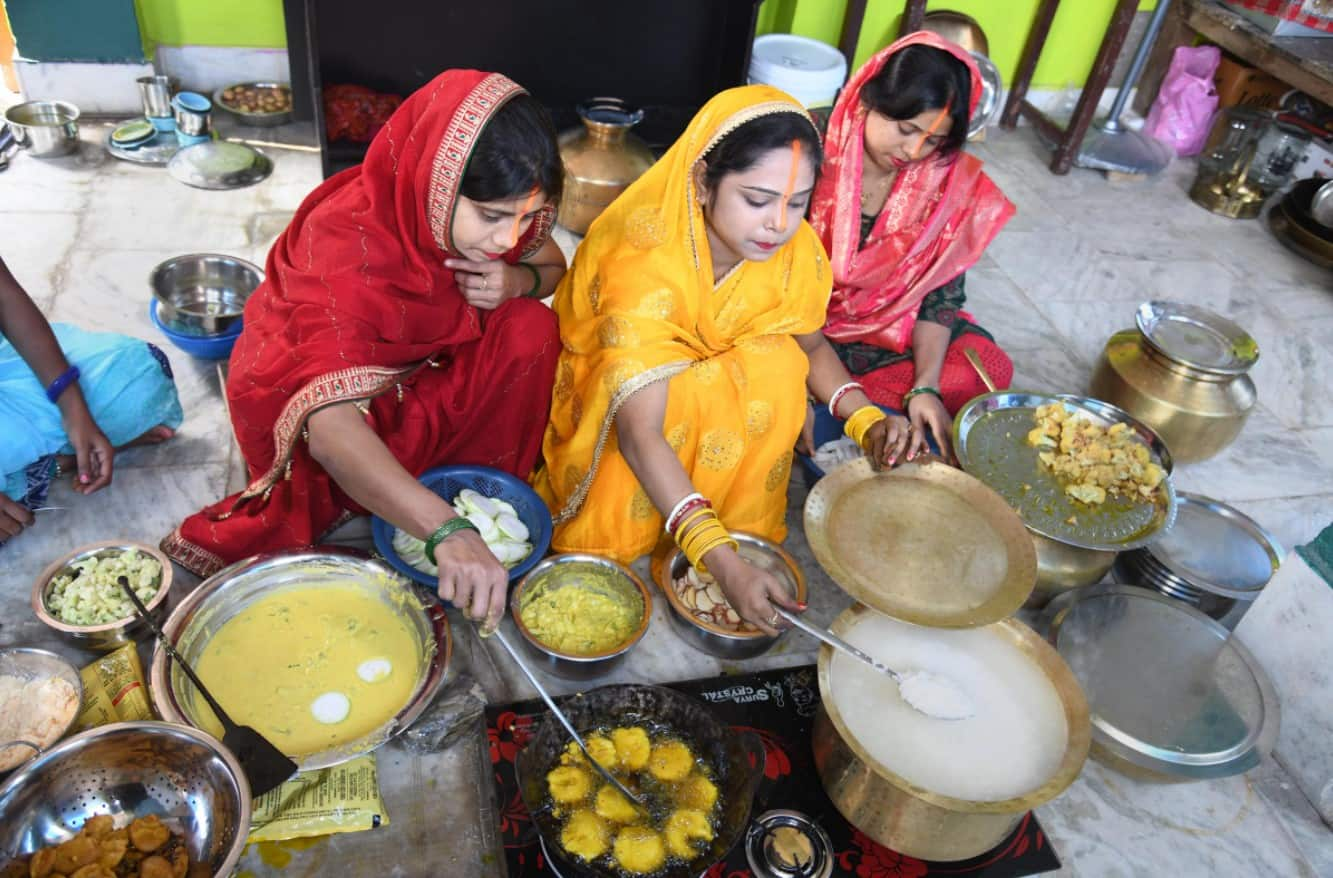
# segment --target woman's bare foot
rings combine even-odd
[[[160,424],[152,428],[126,445],[121,448],[159,444],[175,437],[175,431],[168,427]]]

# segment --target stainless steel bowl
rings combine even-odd
[[[138,87],[145,116],[157,118],[166,118],[174,116],[171,102],[172,96],[179,86],[179,82],[174,78],[163,75],[153,75],[136,78],[136,83]]]
[[[197,107],[192,107],[187,105],[182,98],[193,93],[182,92],[174,97],[172,103],[173,116],[179,133],[194,137],[210,134],[211,128],[211,105],[203,95],[194,95],[198,100]]]
[[[61,621],[47,609],[46,600],[58,575],[71,571],[75,563],[90,558],[108,558],[132,549],[156,559],[162,568],[157,592],[146,605],[151,617],[160,623],[166,612],[166,601],[173,578],[173,570],[170,560],[156,547],[125,540],[112,540],[90,544],[77,549],[47,566],[37,577],[31,594],[31,606],[38,619],[55,631],[61,638],[78,647],[96,651],[109,652],[149,634],[147,627],[135,614],[115,622],[91,626],[72,625]]]
[[[589,554],[562,554],[543,560],[525,576],[515,588],[511,597],[511,616],[527,650],[541,667],[556,675],[571,679],[587,680],[602,675],[621,662],[630,649],[644,636],[651,618],[652,606],[651,595],[643,583],[631,570],[609,559]],[[637,627],[627,639],[611,649],[593,655],[581,655],[559,651],[542,642],[529,630],[522,617],[522,611],[529,595],[541,585],[554,590],[591,583],[601,590],[613,592],[624,600],[638,603],[642,613]]]
[[[16,142],[36,158],[47,158],[67,155],[77,150],[79,142],[79,130],[77,122],[81,113],[74,104],[63,101],[36,101],[15,105],[6,111],[5,118],[13,132]]]
[[[164,261],[154,268],[149,278],[150,287],[159,304],[159,317],[170,329],[189,335],[204,336],[225,334],[241,317],[248,297],[264,279],[263,272],[254,264],[240,258],[219,254],[199,253],[180,256]]]
[[[654,575],[672,610],[671,619],[676,630],[687,643],[702,651],[721,658],[738,660],[752,658],[768,651],[783,635],[774,637],[759,633],[747,634],[734,632],[699,620],[682,604],[673,584],[690,569],[688,560],[678,547],[673,547],[659,563],[654,562]],[[807,594],[806,581],[795,559],[777,544],[758,536],[742,532],[732,532],[740,547],[740,557],[772,573],[798,601],[805,602]]]
[[[417,599],[414,586],[384,563],[352,549],[328,547],[255,556],[225,568],[199,585],[174,610],[162,628],[177,650],[195,666],[212,636],[243,609],[281,589],[318,587],[323,584],[360,587],[395,610],[431,657],[421,665],[412,697],[393,718],[363,737],[328,750],[302,755],[290,754],[302,771],[331,766],[370,752],[411,725],[433,700],[443,682],[452,646],[447,618],[442,607],[432,600],[424,604]],[[165,720],[201,727],[200,714],[205,706],[194,688],[159,643],[154,652],[150,670],[150,687],[154,707]]]
[[[72,838],[90,817],[109,814],[120,829],[136,818],[157,815],[173,832],[183,837],[191,863],[203,866],[196,875],[231,876],[243,852],[251,818],[251,789],[235,757],[217,740],[194,729],[157,721],[109,724],[81,733],[54,747],[11,777],[0,789],[0,874],[11,859]]]
[[[259,127],[269,127],[285,124],[293,119],[292,109],[274,112],[247,112],[230,106],[223,98],[223,94],[227,89],[241,87],[275,88],[287,91],[290,100],[291,92],[289,84],[277,82],[245,82],[219,88],[213,94],[213,103],[235,116],[244,124]]]
[[[25,647],[17,647],[0,650],[0,675],[14,676],[27,681],[48,678],[59,678],[70,684],[77,693],[81,709],[83,693],[82,684],[78,669],[67,660],[55,653],[47,650]],[[18,744],[13,755],[19,756],[19,762],[12,768],[3,768],[7,758],[0,761],[0,777],[48,749],[41,741],[29,742],[38,749],[31,749],[28,744]],[[77,718],[79,710],[76,709],[54,739],[52,745],[66,734]],[[0,740],[0,757],[5,757],[11,742]]]

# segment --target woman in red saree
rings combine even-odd
[[[421,471],[445,463],[484,464],[527,478],[539,455],[560,344],[554,314],[536,298],[548,295],[564,272],[565,261],[548,236],[563,173],[553,128],[538,103],[501,74],[448,70],[409,98],[376,136],[362,165],[334,176],[311,192],[269,254],[265,281],[247,303],[244,329],[231,356],[227,392],[230,415],[251,479],[246,489],[190,517],[161,544],[170,557],[202,577],[254,553],[309,545],[354,514],[371,511],[424,540],[438,535],[455,516],[449,504],[416,482]],[[499,619],[508,576],[474,531],[447,529],[436,550],[441,595],[477,618]]]
[[[850,79],[833,108],[827,127],[824,162],[812,203],[810,221],[830,256],[835,281],[824,333],[874,402],[906,412],[914,428],[909,458],[925,448],[927,429],[948,455],[953,412],[986,388],[963,355],[966,348],[975,350],[999,385],[1007,386],[1013,371],[1008,357],[964,310],[963,276],[1015,211],[1012,205],[981,170],[981,161],[962,152],[969,120],[981,96],[980,74],[968,52],[930,32],[915,32],[875,55]]]

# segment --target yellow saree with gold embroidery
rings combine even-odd
[[[824,323],[832,278],[821,242],[806,222],[767,262],[745,261],[715,283],[703,216],[692,172],[702,157],[727,134],[751,119],[774,113],[806,114],[796,102],[775,88],[750,86],[721,92],[702,108],[678,142],[594,222],[554,296],[563,346],[557,370],[551,416],[543,442],[545,464],[535,484],[555,515],[554,549],[590,552],[627,562],[653,549],[662,535],[663,520],[618,449],[614,418],[630,395],[656,382],[669,382],[664,434],[698,491],[710,499],[725,526],[782,541],[792,450],[804,420],[808,359],[792,336],[818,331]]]

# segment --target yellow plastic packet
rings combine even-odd
[[[389,820],[380,796],[375,756],[367,755],[340,765],[299,774],[279,787],[253,801],[249,842],[275,841],[366,830],[388,825]]]
[[[82,731],[109,723],[153,719],[153,713],[150,703],[136,644],[129,643],[81,669],[80,675],[84,692],[83,704],[74,726],[75,730]]]

